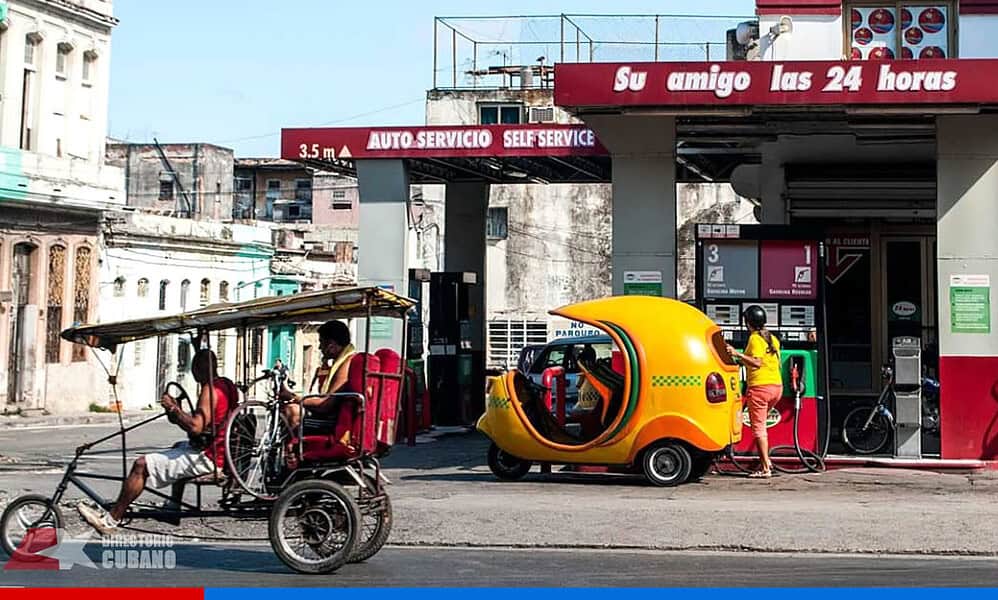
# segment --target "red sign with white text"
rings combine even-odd
[[[760,294],[763,299],[816,299],[816,285],[818,252],[817,244],[811,242],[791,241],[762,241],[761,246],[760,271],[761,285]]]
[[[654,63],[597,63],[556,65],[555,103],[565,107],[602,106],[701,106],[901,104],[998,104],[998,59],[941,59],[935,60],[829,62],[825,61]]]
[[[310,128],[282,130],[282,158],[288,160],[311,160],[401,158],[524,157],[555,156],[584,156],[607,155],[607,150],[600,144],[592,130],[580,125],[535,124],[531,125],[454,126],[358,128]]]

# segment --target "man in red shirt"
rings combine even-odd
[[[189,440],[161,452],[147,454],[137,459],[129,475],[123,483],[117,500],[110,512],[82,504],[77,507],[83,519],[101,534],[106,535],[115,531],[131,503],[140,496],[147,485],[152,488],[163,488],[184,480],[222,471],[225,463],[225,423],[230,409],[238,403],[238,390],[232,381],[217,374],[217,358],[211,350],[200,350],[194,356],[191,369],[194,379],[201,386],[197,406],[192,414],[186,413],[171,396],[164,394],[160,401],[170,420],[188,434],[191,440],[203,440],[204,444],[192,445]]]

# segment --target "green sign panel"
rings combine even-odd
[[[660,271],[627,271],[624,275],[624,295],[637,295],[662,296],[662,276]]]
[[[394,319],[387,317],[372,317],[370,324],[370,335],[372,339],[392,339],[394,331],[393,324]],[[383,284],[378,287],[389,291],[394,292],[394,285],[390,284]]]
[[[987,334],[991,333],[990,284],[990,277],[986,275],[953,275],[950,282],[950,295],[951,327],[952,333]]]
[[[0,147],[0,203],[5,199],[19,200],[27,197],[29,185],[29,179],[23,174],[21,150],[7,147]]]
[[[372,339],[391,339],[393,334],[393,319],[386,317],[372,317],[370,325],[370,334]]]

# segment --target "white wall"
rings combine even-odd
[[[28,177],[27,191],[27,198],[38,202],[91,205],[124,205],[124,171],[103,165],[108,121],[112,2],[88,0],[85,6],[105,16],[86,16],[65,3],[50,0],[33,2],[10,0],[6,29],[0,32],[0,144],[20,155],[16,160],[6,160],[3,168],[7,175]],[[32,110],[34,135],[31,151],[21,151],[21,127],[26,37],[30,34],[37,34]],[[64,77],[56,73],[59,44],[71,45]],[[89,81],[83,81],[83,63],[86,54],[95,56]]]
[[[779,23],[780,15],[762,15],[760,19],[760,33],[763,38],[760,47],[762,60],[770,61],[791,60],[838,60],[844,58],[842,20],[841,16],[822,15],[802,15],[792,16],[792,31],[777,37],[771,44],[765,35],[775,25]]]

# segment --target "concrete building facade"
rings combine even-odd
[[[129,206],[161,213],[200,219],[229,220],[233,213],[233,150],[209,144],[195,143],[172,144],[112,143],[107,146],[107,163],[123,168],[125,175]]]

